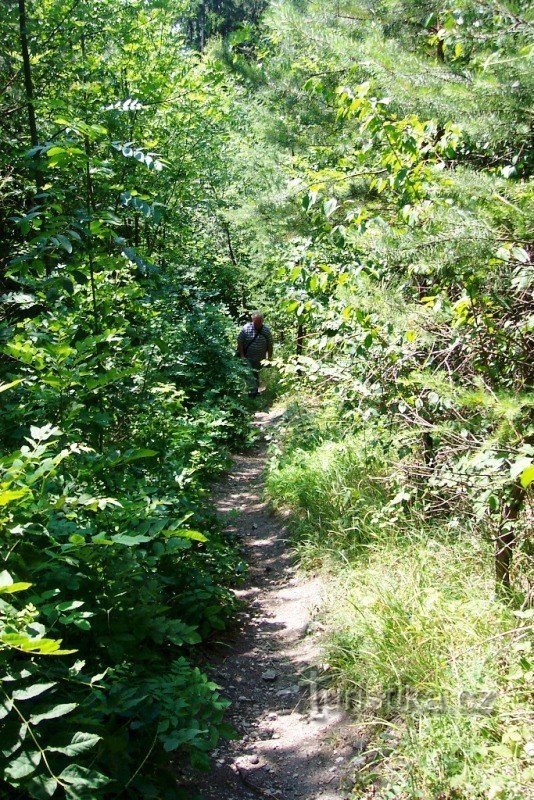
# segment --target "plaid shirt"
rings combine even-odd
[[[258,335],[253,323],[249,322],[243,327],[238,337],[238,342],[243,344],[245,352],[245,357],[252,363],[259,364],[265,357],[268,351],[273,345],[273,339],[272,334],[268,326],[264,325]]]

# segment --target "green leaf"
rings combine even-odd
[[[114,466],[120,464],[127,464],[140,459],[152,457],[158,455],[158,452],[154,450],[145,448],[134,450],[130,450],[110,462],[111,466]]]
[[[6,717],[10,712],[12,710],[13,704],[12,700],[10,698],[6,698],[0,702],[0,720]]]
[[[117,534],[111,537],[113,542],[125,545],[131,547],[141,544],[149,542],[152,540],[151,537],[140,535]]]
[[[79,608],[84,605],[84,601],[75,600],[73,601],[67,601],[60,603],[55,607],[57,611],[64,612],[70,611]]]
[[[516,479],[524,474],[529,468],[529,467],[533,466],[531,457],[525,456],[519,458],[511,465],[510,470],[510,475],[512,479]]]
[[[333,197],[323,203],[323,210],[326,217],[330,217],[335,211],[337,209],[338,203],[337,199]]]
[[[52,425],[48,424],[41,427],[34,426],[30,426],[30,434],[33,440],[39,442],[47,441],[50,437],[59,435],[63,432],[60,429]]]
[[[31,639],[25,644],[20,646],[20,649],[26,652],[33,652],[42,655],[50,655],[59,656],[72,654],[78,651],[74,649],[61,649],[62,639],[56,640],[46,638],[42,638],[40,639]]]
[[[11,781],[17,781],[33,773],[41,761],[41,753],[38,751],[29,752],[23,751],[13,762],[13,759],[5,769],[4,773],[7,779]]]
[[[61,644],[62,640],[56,640],[45,638],[33,638],[24,633],[2,633],[0,636],[0,641],[9,647],[18,649],[24,652],[30,652],[42,655],[52,655],[57,656],[71,654],[76,650],[61,650]]]
[[[168,537],[178,536],[182,538],[188,539],[200,542],[204,542],[208,541],[207,537],[200,532],[195,530],[181,529],[174,530],[168,530],[163,533]]]
[[[72,245],[69,239],[65,236],[61,234],[57,234],[56,236],[51,237],[51,241],[60,246],[68,253],[72,253]]]
[[[99,788],[109,783],[109,779],[104,775],[94,770],[91,770],[76,764],[71,764],[63,770],[59,776],[61,781],[78,787],[85,787],[94,789]]]
[[[53,796],[57,788],[58,783],[55,777],[44,773],[42,773],[32,777],[29,781],[25,782],[25,786],[30,796],[39,800]]]
[[[21,381],[24,379],[18,379],[8,383],[6,383],[0,384],[0,393],[1,393],[10,389],[18,385],[23,382]]]
[[[488,498],[488,505],[490,509],[490,511],[495,512],[498,510],[500,504],[497,496],[493,494],[491,494]]]
[[[25,590],[31,587],[33,584],[26,582],[19,582],[17,583],[13,583],[9,585],[5,586],[0,585],[0,594],[7,593],[13,593]]]
[[[95,734],[80,732],[76,732],[73,737],[71,743],[63,747],[48,747],[48,750],[61,753],[67,756],[74,757],[94,747],[102,737]]]
[[[14,490],[5,490],[0,493],[0,506],[4,506],[31,493],[28,487],[23,487],[25,488]]]
[[[9,586],[13,585],[14,582],[12,577],[8,571],[7,570],[3,570],[0,574],[0,586]]]
[[[63,704],[59,704],[44,712],[30,716],[30,722],[35,725],[39,724],[41,721],[55,718],[63,716],[69,713],[77,707],[78,703],[65,703]]]
[[[15,690],[12,695],[14,700],[24,700],[31,699],[47,691],[56,685],[55,681],[50,683],[34,684],[24,689]]]
[[[529,465],[521,472],[520,477],[520,481],[522,485],[526,490],[529,486],[534,480],[534,465]]]

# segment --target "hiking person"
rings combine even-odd
[[[237,338],[238,350],[238,355],[242,358],[247,360],[251,369],[252,383],[252,387],[249,393],[250,397],[256,397],[259,390],[259,374],[261,367],[261,363],[267,355],[270,361],[272,359],[273,351],[273,338],[269,327],[264,324],[264,319],[263,314],[259,311],[254,311],[251,315],[251,322],[244,325]]]

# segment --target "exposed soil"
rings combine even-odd
[[[341,800],[348,797],[348,791],[343,789],[353,761],[366,746],[340,707],[323,707],[314,691],[315,675],[321,675],[321,625],[315,618],[327,588],[319,577],[305,576],[299,573],[283,519],[273,514],[263,499],[263,475],[266,459],[266,445],[264,441],[253,453],[235,456],[233,468],[224,481],[215,487],[213,497],[217,510],[242,542],[243,553],[249,564],[247,582],[236,593],[245,603],[238,627],[230,639],[210,653],[210,674],[222,688],[222,694],[233,701],[227,717],[240,738],[222,742],[214,753],[214,767],[210,773],[191,776],[187,782],[190,794],[207,800],[243,800],[254,797],[276,798],[280,800]],[[276,423],[281,414],[257,412],[254,423],[263,431]]]

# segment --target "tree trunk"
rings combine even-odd
[[[26,9],[25,0],[18,0],[19,16],[19,24],[21,51],[23,62],[23,68],[27,110],[31,144],[35,148],[38,144],[38,135],[34,103],[34,93],[30,59],[28,46]]]
[[[230,230],[229,226],[227,222],[223,222],[222,225],[225,235],[227,243],[229,255],[233,265],[237,267],[238,263],[232,243],[231,239]]]
[[[303,352],[304,347],[304,343],[305,331],[303,323],[299,322],[297,330],[296,347],[296,355],[301,356]]]
[[[496,577],[498,585],[506,589],[510,588],[510,574],[513,552],[516,542],[516,534],[514,524],[518,517],[523,506],[525,491],[519,482],[512,486],[508,499],[503,505],[502,515],[495,543],[495,561]]]
[[[205,2],[201,2],[199,10],[199,16],[198,27],[199,35],[198,34],[199,43],[198,41],[200,51],[203,52],[205,47],[206,33],[206,11]]]

